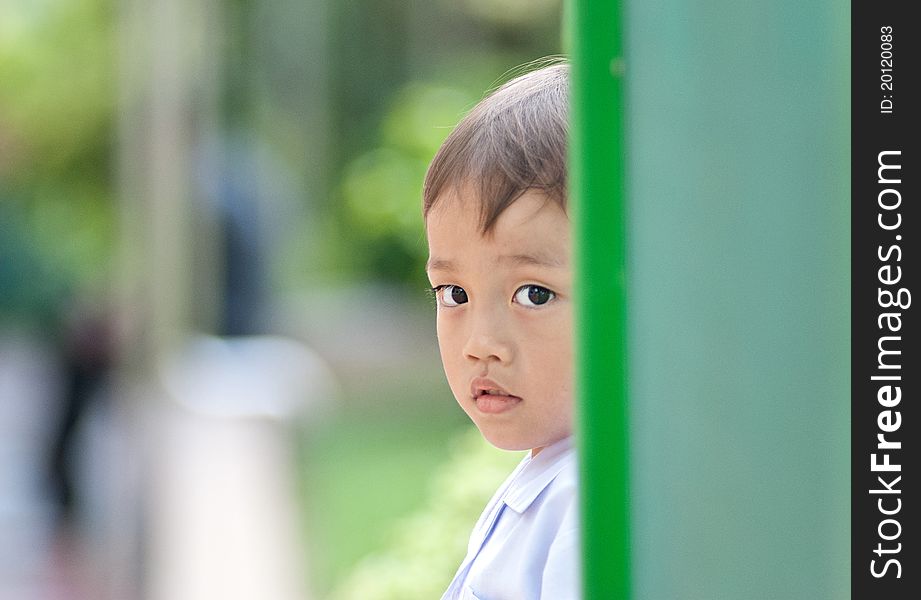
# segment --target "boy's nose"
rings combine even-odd
[[[512,358],[512,346],[509,341],[506,329],[503,325],[501,316],[497,315],[480,314],[475,318],[463,349],[465,357],[480,361],[488,361],[495,360],[501,362],[509,362]]]

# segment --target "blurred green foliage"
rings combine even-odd
[[[398,92],[381,124],[379,145],[363,153],[347,164],[340,187],[347,229],[360,233],[364,243],[371,246],[361,267],[387,279],[411,281],[420,277],[426,254],[421,213],[421,192],[424,175],[429,161],[464,111],[475,102],[476,97],[461,89],[426,83],[411,83]]]
[[[304,511],[305,538],[308,543],[309,583],[315,592],[324,595],[364,556],[385,547],[393,520],[417,510],[424,502],[427,483],[431,473],[447,458],[449,443],[461,430],[470,427],[469,421],[456,404],[434,357],[423,362],[408,363],[401,369],[378,371],[352,371],[342,378],[342,391],[335,414],[316,427],[306,426],[301,439],[301,480]]]
[[[465,555],[470,532],[492,494],[522,458],[522,453],[501,451],[487,443],[476,428],[469,427],[451,440],[448,459],[438,468],[431,480],[428,498],[424,507],[399,521],[393,528],[389,542],[384,549],[363,559],[330,596],[330,600],[428,600],[439,597],[444,592]]]
[[[0,320],[35,321],[43,325],[70,289],[102,286],[111,263],[114,228],[112,161],[115,96],[114,18],[112,0],[73,0],[66,2],[5,2],[0,5],[0,204],[0,248],[2,252],[0,271]]]

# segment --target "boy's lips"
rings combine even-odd
[[[504,412],[512,408],[521,402],[521,398],[511,394],[495,382],[488,378],[478,377],[471,382],[471,395],[477,407],[481,412],[494,414]]]

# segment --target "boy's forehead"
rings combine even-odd
[[[433,226],[452,225],[457,228],[472,225],[476,226],[481,214],[480,203],[474,198],[467,194],[463,194],[454,188],[444,192],[440,195],[426,217],[426,231],[430,232]]]
[[[426,218],[426,231],[430,231],[433,221],[441,225],[447,224],[454,228],[475,229],[484,237],[491,237],[495,230],[504,229],[503,233],[530,226],[544,226],[546,221],[560,221],[568,231],[569,222],[568,217],[562,207],[538,190],[532,189],[526,190],[499,213],[494,226],[485,232],[481,231],[484,212],[488,210],[486,204],[473,189],[470,185],[449,188],[439,195],[437,202],[433,205]]]
[[[502,212],[491,230],[485,233],[481,231],[479,211],[475,202],[464,202],[462,197],[445,198],[429,212],[426,224],[430,255],[427,270],[454,270],[464,258],[486,259],[498,265],[519,266],[528,265],[563,268],[569,265],[569,221],[561,208],[538,193],[527,192]]]

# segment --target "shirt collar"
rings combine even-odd
[[[524,463],[518,474],[510,485],[503,502],[511,509],[520,514],[527,510],[534,501],[541,493],[573,458],[572,435],[543,448],[534,458],[529,454],[523,459]]]

